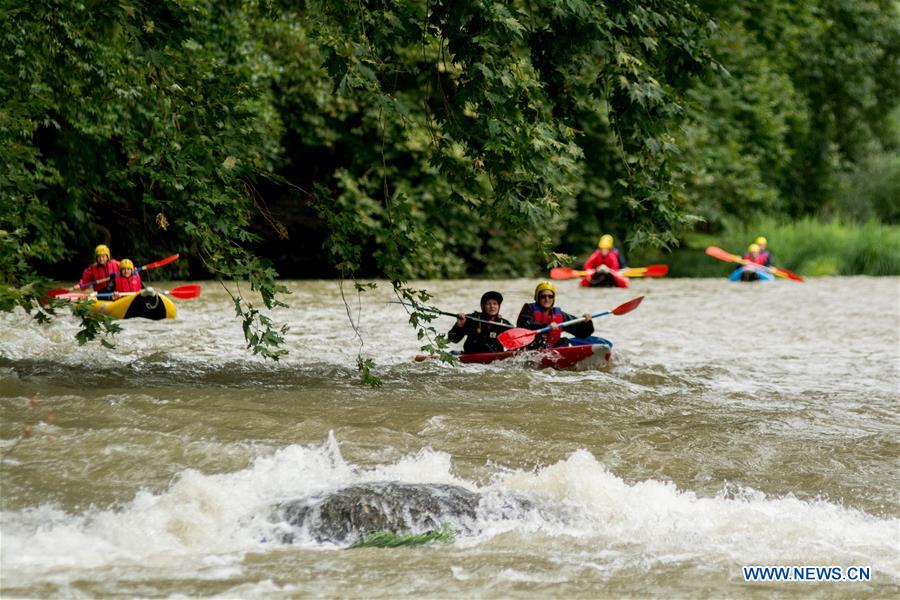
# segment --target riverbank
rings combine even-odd
[[[863,224],[846,223],[836,219],[829,221],[809,218],[786,223],[767,218],[751,224],[734,222],[727,224],[724,232],[714,235],[694,233],[687,236],[684,246],[668,253],[650,250],[637,250],[629,258],[629,265],[664,263],[670,265],[669,277],[717,277],[726,275],[733,268],[728,264],[707,256],[703,251],[710,245],[718,246],[732,253],[742,255],[750,243],[761,235],[767,238],[777,265],[807,276],[863,275],[880,276],[900,275],[900,226],[871,221]]]

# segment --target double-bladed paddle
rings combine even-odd
[[[778,267],[760,265],[747,260],[741,257],[730,253],[720,248],[713,246],[706,248],[705,253],[713,257],[726,262],[733,262],[738,263],[755,270],[763,270],[772,273],[776,276],[793,280],[803,282],[804,278],[786,269]]]
[[[662,264],[656,264],[645,267],[626,268],[619,271],[620,274],[628,278],[643,277],[663,277],[667,274],[669,269],[668,265]]]
[[[134,268],[134,273],[137,273],[141,271],[166,265],[173,262],[179,258],[179,253],[175,254],[155,262],[145,265]],[[77,289],[86,289],[99,283],[103,283],[109,281],[116,273],[112,273],[108,277],[89,282],[83,285],[76,283],[74,287]]]
[[[497,339],[503,345],[506,350],[511,350],[523,347],[531,343],[537,335],[550,331],[553,328],[549,326],[541,329],[535,330],[520,328],[511,329],[498,335]],[[617,315],[625,314],[635,309],[642,301],[645,296],[640,296],[629,301],[611,310],[598,313],[590,316],[593,319],[610,314]],[[557,326],[560,328],[586,320],[582,317],[561,323]]]
[[[81,300],[91,298],[106,299],[110,299],[116,296],[136,295],[141,292],[120,292],[88,293],[66,292],[68,293],[56,295],[56,297],[63,300]],[[189,284],[178,286],[170,290],[159,292],[179,299],[191,299],[199,297],[201,293],[201,286],[197,284]]]
[[[645,267],[625,268],[618,272],[619,275],[630,278],[637,277],[662,277],[666,275],[669,269],[667,265],[660,264]],[[550,274],[551,279],[561,280],[592,275],[596,270],[592,269],[586,270],[579,270],[571,268],[559,267],[551,269]]]
[[[419,306],[413,304],[400,301],[388,301],[387,303],[399,304],[420,310],[453,317],[458,319],[458,314],[443,311],[433,307]],[[487,324],[510,328],[514,327],[513,325],[504,323],[497,321],[489,321],[473,317],[466,315],[465,319]]]

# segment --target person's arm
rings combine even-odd
[[[457,321],[448,333],[447,336],[450,342],[457,343],[461,341],[467,334],[464,328],[466,321],[463,313],[459,313]]]
[[[607,259],[609,270],[616,271],[620,269],[620,266],[617,254],[611,251],[608,255],[608,261]]]
[[[90,266],[84,270],[81,278],[75,286],[79,289],[84,289],[86,285],[83,285],[92,281],[92,270]]]
[[[627,268],[627,263],[623,253],[617,248],[615,253],[617,257],[619,265],[618,269],[623,269]]]
[[[563,331],[570,334],[575,337],[587,337],[594,333],[594,325],[592,320],[582,320],[578,322],[563,328]],[[569,321],[580,317],[563,312],[564,321]],[[583,317],[588,317],[591,315],[583,315]]]
[[[584,270],[595,269],[601,262],[602,258],[600,254],[599,250],[595,250],[590,256],[587,260],[584,265]]]

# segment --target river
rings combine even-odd
[[[75,344],[75,318],[64,315],[45,328],[19,312],[0,315],[0,479],[0,582],[3,597],[209,596],[232,597],[591,597],[615,595],[730,596],[752,594],[895,597],[900,591],[900,278],[851,277],[749,284],[709,279],[634,280],[630,289],[579,289],[574,281],[559,283],[558,304],[569,313],[600,312],[643,293],[645,301],[631,314],[596,319],[597,333],[614,342],[612,367],[565,371],[530,369],[515,361],[473,366],[412,361],[420,344],[386,283],[349,301],[354,319],[359,311],[363,355],[375,359],[383,388],[361,386],[355,365],[359,346],[335,281],[289,281],[291,308],[274,311],[275,320],[288,323],[287,356],[276,364],[248,354],[229,297],[219,285],[206,282],[201,299],[180,302],[176,321],[125,320],[115,349]],[[273,542],[272,506],[280,502],[374,481],[454,484],[479,493],[518,494],[545,508],[480,521],[478,532],[423,546],[353,549],[299,535],[291,544]],[[535,280],[420,282],[444,311],[474,310],[484,289],[498,289],[507,297],[501,313],[512,321],[536,284]],[[865,566],[872,570],[868,582],[746,583],[740,567],[751,565]],[[453,320],[442,316],[434,323],[445,331]],[[31,426],[31,436],[20,440],[23,424]]]

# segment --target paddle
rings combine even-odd
[[[87,293],[68,292],[55,297],[65,300],[79,300],[91,298],[108,299],[112,298],[116,295],[120,296],[133,295],[139,294],[141,292],[122,292],[118,293],[114,292],[94,293],[87,294]],[[186,284],[188,285],[178,286],[171,290],[159,292],[179,299],[191,299],[199,297],[202,289],[200,285],[196,284]]]
[[[804,278],[786,269],[777,267],[760,265],[747,260],[739,256],[730,253],[720,248],[713,246],[706,248],[705,253],[713,257],[726,262],[735,262],[756,270],[763,270],[772,273],[777,276],[803,282]]]
[[[166,265],[178,259],[180,254],[175,254],[155,262],[150,263],[146,265],[140,266],[135,268],[133,273],[137,273],[141,271]],[[108,277],[104,278],[81,285],[77,283],[73,287],[82,290],[97,284],[109,281],[113,275],[118,273],[113,273]]]
[[[663,277],[668,273],[669,267],[663,264],[657,264],[646,267],[628,268],[623,269],[618,272],[619,275],[630,278],[639,277]],[[561,280],[592,275],[596,270],[578,270],[571,268],[558,267],[551,269],[550,274],[551,279]]]
[[[457,314],[444,311],[431,307],[419,306],[409,303],[398,301],[389,301],[386,303],[394,303],[412,307],[424,311],[458,318]],[[467,315],[466,319],[482,323],[504,327],[513,328],[513,325],[495,321],[489,321],[472,317]]]
[[[624,276],[629,278],[640,277],[663,277],[668,273],[669,267],[664,264],[655,264],[647,267],[627,268],[620,270],[619,273]]]
[[[589,271],[585,270],[578,270],[570,268],[558,267],[550,270],[550,277],[557,280],[568,279],[585,276],[594,272],[593,270]]]
[[[511,329],[498,335],[498,339],[507,351],[523,347],[531,343],[537,335],[550,331],[553,328],[549,326],[541,329],[535,330],[520,328]],[[619,315],[625,314],[635,309],[642,301],[645,296],[640,296],[629,301],[611,310],[591,315],[591,319],[596,318],[610,314]],[[558,324],[560,328],[580,322],[585,318],[578,318]]]

